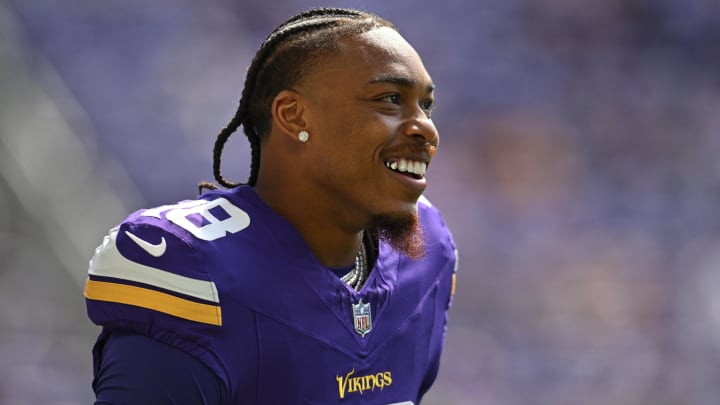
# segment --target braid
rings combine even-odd
[[[246,184],[254,186],[257,180],[260,164],[261,139],[269,134],[272,119],[270,111],[272,101],[279,91],[289,88],[303,75],[309,61],[321,52],[332,50],[338,39],[350,34],[358,34],[379,27],[384,26],[396,29],[391,23],[373,14],[356,10],[336,8],[318,8],[308,10],[290,18],[271,32],[264,40],[250,64],[247,73],[244,87],[237,111],[226,127],[218,134],[213,151],[213,176],[222,187],[231,188],[244,184],[227,181],[221,173],[221,159],[224,145],[233,133],[242,125],[251,147],[251,165],[249,178]],[[213,183],[201,182],[199,186],[200,193],[204,189],[218,189]]]

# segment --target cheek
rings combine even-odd
[[[315,158],[324,163],[336,167],[353,168],[358,171],[362,163],[374,163],[381,149],[391,140],[399,125],[397,117],[381,114],[364,106],[351,103],[333,105],[327,104],[328,109],[318,130],[318,139],[319,143]]]
[[[326,134],[329,148],[331,152],[338,154],[351,155],[360,154],[367,155],[368,151],[380,147],[383,143],[387,142],[389,132],[387,126],[381,121],[376,118],[367,115],[357,116],[346,115],[344,120],[328,126],[328,130]]]
[[[354,136],[358,142],[367,144],[380,145],[390,141],[399,126],[399,121],[397,117],[388,115],[384,115],[376,112],[371,112],[362,115],[355,120],[349,125],[352,129]]]

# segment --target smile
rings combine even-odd
[[[419,179],[424,177],[426,173],[427,169],[427,162],[408,160],[401,158],[399,159],[394,159],[388,160],[384,162],[385,166],[389,169],[401,173],[405,173]]]

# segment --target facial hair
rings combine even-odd
[[[405,254],[412,259],[415,260],[422,258],[425,254],[425,249],[424,240],[417,213],[405,215],[380,215],[376,217],[374,223],[378,238],[386,242],[395,250]]]

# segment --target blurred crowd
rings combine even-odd
[[[93,174],[86,184],[99,182],[129,210],[193,197],[197,181],[211,179],[211,143],[237,107],[246,67],[265,34],[288,16],[310,6],[328,5],[366,8],[392,20],[421,55],[439,90],[435,122],[442,136],[439,151],[429,170],[428,198],[443,211],[461,250],[458,283],[440,376],[424,403],[495,405],[714,405],[720,403],[720,193],[720,4],[714,0],[452,0],[422,4],[411,1],[243,1],[34,1],[4,0],[0,13],[15,25],[21,57],[88,152]],[[58,281],[61,288],[38,287],[51,278],[81,280],[95,244],[78,243],[77,267],[71,259],[33,258],[40,270],[31,282],[21,280],[26,264],[7,243],[19,234],[31,241],[39,225],[21,216],[30,216],[21,192],[5,172],[0,187],[0,241],[0,297],[0,354],[14,360],[0,363],[0,403],[88,403],[90,396],[90,345],[97,331],[85,323],[79,282]],[[249,153],[243,136],[229,142],[224,172],[228,178],[243,181],[248,174]],[[73,225],[100,240],[107,228],[123,218],[119,209],[97,221],[76,221]],[[56,161],[34,160],[52,178]],[[0,92],[0,112],[15,100]],[[65,90],[46,85],[50,74]],[[29,320],[59,327],[26,326]],[[42,340],[44,351],[32,350]],[[73,204],[73,194],[61,197]],[[21,299],[29,306],[11,305]]]

